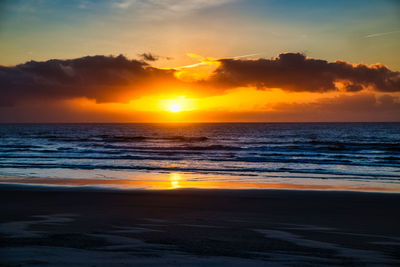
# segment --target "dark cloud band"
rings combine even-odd
[[[125,57],[121,55],[116,57],[110,56],[91,56],[68,60],[51,60],[43,62],[32,61],[12,67],[0,67],[0,105],[11,105],[19,100],[30,99],[55,98],[69,98],[84,97],[95,99],[99,102],[118,102],[129,101],[129,97],[135,98],[147,93],[151,93],[157,83],[178,82],[175,78],[173,70],[163,70],[151,67],[143,61],[129,60]]]
[[[294,91],[323,92],[339,90],[336,83],[340,82],[344,91],[355,92],[367,88],[383,92],[400,92],[400,73],[391,70],[380,64],[369,66],[361,64],[353,65],[343,61],[329,62],[322,60],[308,58],[301,54],[295,53],[284,53],[273,59],[258,59],[254,60],[236,59],[219,59],[220,65],[207,80],[184,82],[175,77],[175,70],[160,69],[153,67],[144,61],[130,60],[123,56],[91,56],[67,60],[51,60],[43,62],[32,61],[19,65],[11,67],[0,66],[0,106],[11,106],[21,101],[50,99],[85,98],[94,99],[98,102],[125,102],[138,97],[160,92],[165,93],[165,88],[185,88],[180,93],[188,92],[198,96],[223,94],[226,89],[238,87],[255,86],[261,89],[272,88],[280,88],[287,91]]]
[[[344,90],[350,92],[360,91],[365,88],[370,88],[377,91],[388,92],[396,92],[400,91],[400,73],[392,71],[380,64],[369,66],[363,64],[353,65],[344,61],[328,62],[323,60],[308,58],[299,53],[284,53],[273,59],[258,59],[254,60],[240,59],[220,59],[221,66],[215,71],[211,80],[217,85],[226,87],[255,86],[261,89],[268,88],[280,88],[289,91],[327,92],[328,91],[338,90],[337,83],[340,82]]]

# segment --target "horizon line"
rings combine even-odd
[[[246,123],[253,124],[278,123],[400,123],[400,121],[239,121],[213,122],[209,122],[206,121],[202,122],[0,122],[0,125],[5,124],[229,124],[242,124]]]

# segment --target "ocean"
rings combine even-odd
[[[215,123],[193,124],[0,124],[0,183],[7,184],[116,188],[134,188],[157,189],[190,187],[201,188],[226,188],[230,189],[271,188],[380,191],[389,192],[400,192],[400,123]]]

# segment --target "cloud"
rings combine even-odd
[[[400,91],[400,72],[392,71],[383,65],[377,64],[368,66],[364,64],[354,65],[344,61],[329,62],[324,60],[308,58],[302,54],[298,53],[281,53],[277,58],[271,59],[265,59],[263,58],[254,60],[246,59],[219,59],[220,65],[214,72],[212,76],[208,81],[212,83],[216,86],[231,87],[236,87],[255,86],[260,89],[273,88],[280,88],[287,91],[304,92],[325,92],[339,90],[350,92],[360,91],[365,88],[369,88],[377,91],[386,92],[396,92]]]
[[[361,93],[353,95],[342,95],[332,98],[323,98],[311,103],[282,103],[273,105],[274,111],[269,114],[272,117],[279,120],[289,120],[291,119],[297,121],[399,121],[398,114],[400,114],[400,101],[399,97],[386,94],[380,96],[370,93]]]
[[[137,1],[133,0],[124,0],[122,1],[117,1],[113,3],[114,7],[122,9],[125,9],[129,7]]]
[[[386,94],[381,96],[370,93],[359,93],[361,94],[349,95],[342,95],[331,98],[322,98],[315,102],[299,104],[295,103],[284,103],[276,104],[272,107],[276,110],[288,112],[299,112],[299,110],[307,111],[312,113],[327,112],[340,112],[363,113],[370,111],[400,111],[400,101],[399,97]]]
[[[153,13],[157,14],[162,17],[167,16],[175,16],[181,14],[186,14],[204,9],[221,6],[233,2],[237,0],[144,0],[140,1],[134,0],[119,0],[112,2],[112,6],[119,9],[124,10],[134,8],[143,12],[149,13]]]
[[[223,5],[233,1],[235,0],[166,0],[162,1],[157,1],[157,4],[163,6],[161,7],[166,8],[174,12],[185,12],[217,6]],[[156,1],[149,1],[154,3]]]
[[[151,53],[143,53],[138,55],[145,61],[157,61],[159,58],[160,57]]]
[[[182,70],[156,68],[141,60],[131,60],[121,55],[117,56],[90,56],[74,59],[60,60],[54,59],[41,62],[32,61],[12,67],[0,66],[0,106],[11,106],[24,102],[56,100],[79,98],[93,99],[97,102],[115,102],[126,103],[133,99],[154,94],[184,95],[192,97],[199,97],[225,94],[228,89],[239,87],[256,87],[263,90],[270,88],[279,88],[291,92],[325,92],[339,90],[345,92],[356,92],[367,88],[382,92],[400,92],[400,73],[392,71],[380,64],[368,66],[362,64],[353,65],[343,61],[329,62],[322,60],[307,58],[303,54],[287,53],[279,55],[276,59],[248,59],[230,58],[209,60],[210,67],[216,68],[208,78],[200,77],[193,79],[187,79],[179,75]],[[157,57],[149,53],[144,53],[143,57],[154,59]],[[198,74],[195,69],[193,75]]]
[[[180,84],[174,75],[175,70],[167,70],[154,68],[142,61],[130,60],[121,55],[116,57],[110,56],[89,56],[75,59],[63,60],[57,60],[55,59],[43,62],[32,61],[12,67],[0,66],[0,105],[12,105],[20,101],[50,99],[59,99],[83,97],[94,99],[98,102],[125,102],[131,99],[155,92],[160,89],[160,84]]]
[[[192,119],[202,121],[217,121],[226,122],[230,121],[239,122],[247,121],[258,122],[355,122],[378,121],[399,121],[400,107],[400,98],[398,97],[386,94],[381,96],[371,93],[364,93],[360,93],[349,95],[344,94],[333,98],[324,98],[308,103],[279,103],[267,105],[268,111],[216,111],[205,115],[199,114],[195,114],[191,116]]]

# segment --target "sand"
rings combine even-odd
[[[330,191],[280,190],[203,190],[190,189],[168,190],[111,190],[1,185],[0,190],[0,262],[6,266],[218,266],[273,266],[302,265],[315,266],[325,264],[338,265],[400,265],[400,194]]]

